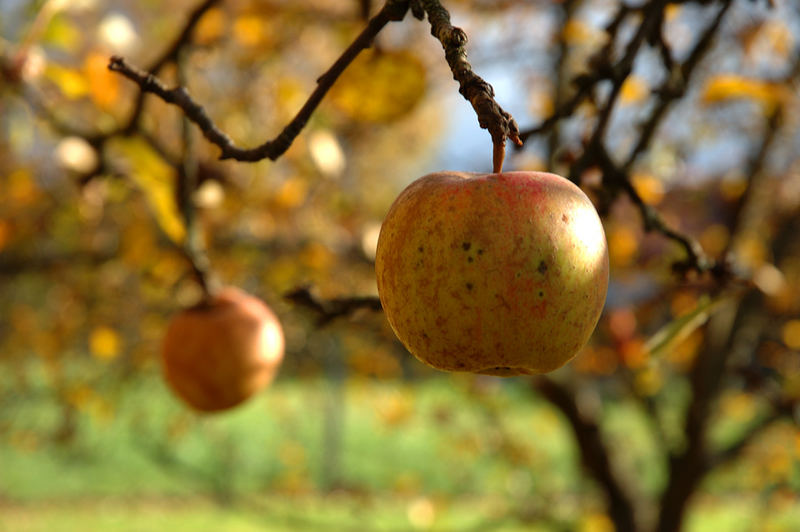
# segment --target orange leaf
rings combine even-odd
[[[120,77],[111,72],[107,67],[109,59],[107,54],[96,52],[97,51],[88,53],[84,60],[83,69],[89,84],[89,94],[93,102],[100,108],[104,110],[109,110],[116,106],[120,93]]]
[[[774,108],[788,99],[787,89],[779,84],[756,79],[751,79],[736,75],[718,75],[711,78],[706,82],[703,92],[703,101],[707,104],[720,103],[728,100],[743,99],[750,99],[764,106],[765,111],[769,112]]]

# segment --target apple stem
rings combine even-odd
[[[503,165],[505,157],[505,139],[503,139],[493,143],[493,173],[502,173]]]

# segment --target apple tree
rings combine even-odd
[[[553,407],[574,438],[586,485],[602,503],[607,522],[619,530],[680,530],[694,500],[716,480],[758,475],[768,504],[778,504],[798,489],[800,376],[800,170],[798,125],[800,60],[798,5],[788,0],[581,0],[539,1],[427,0],[260,2],[243,0],[154,3],[119,2],[114,11],[89,0],[0,3],[13,16],[1,18],[0,95],[0,245],[2,371],[14,379],[15,396],[30,387],[26,354],[39,356],[62,412],[52,438],[67,441],[79,430],[76,412],[84,408],[108,416],[114,385],[153,365],[172,314],[213,300],[222,285],[235,285],[267,302],[268,323],[280,321],[287,348],[281,371],[298,376],[318,369],[341,381],[345,365],[363,374],[394,378],[433,374],[406,353],[381,313],[374,268],[380,228],[393,200],[407,184],[442,162],[480,173],[553,172],[579,186],[603,220],[610,268],[609,294],[593,335],[577,330],[576,358],[558,371],[546,364],[511,379]],[[624,404],[649,427],[650,449],[633,448],[608,415],[608,404]],[[498,346],[536,317],[534,306],[519,305],[510,317],[486,311],[486,329],[499,331]],[[536,248],[520,244],[501,259],[500,275],[462,279],[466,291],[514,283],[512,261]],[[442,224],[428,231],[432,246],[455,252],[482,252],[460,237],[467,226],[448,225],[443,232],[457,247],[435,241]],[[563,286],[547,296],[596,317],[599,310],[580,298],[563,301]],[[208,325],[192,325],[165,350],[173,354]],[[657,464],[658,478],[648,485],[635,474],[642,460]],[[436,198],[425,213],[417,203],[405,217],[437,221]],[[457,329],[462,351],[477,342],[478,326]],[[270,381],[274,365],[250,389],[240,383],[231,404]],[[541,259],[525,270],[531,285],[553,265]],[[77,377],[70,367],[88,356],[97,364]],[[405,231],[387,245],[407,245]],[[584,228],[596,245],[603,232]],[[500,225],[486,219],[482,231]],[[412,242],[421,253],[428,242]]]

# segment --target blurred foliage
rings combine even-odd
[[[218,151],[194,131],[193,151],[185,155],[180,113],[155,98],[146,98],[140,128],[100,143],[95,138],[125,123],[137,100],[136,87],[105,69],[109,55],[119,53],[146,65],[167,49],[195,2],[0,1],[0,458],[0,498],[59,497],[70,493],[187,495],[198,489],[227,497],[253,491],[309,495],[330,482],[359,502],[384,492],[408,502],[400,513],[424,530],[461,497],[481,496],[490,519],[514,518],[552,528],[609,530],[602,496],[580,473],[574,442],[557,412],[535,398],[523,381],[441,376],[408,356],[381,315],[363,312],[318,331],[311,313],[282,300],[283,293],[307,284],[321,297],[375,294],[373,255],[381,220],[396,194],[411,180],[444,164],[466,171],[489,163],[491,144],[457,90],[428,26],[410,19],[390,26],[344,74],[287,153],[276,162],[217,161]],[[751,308],[763,323],[747,357],[736,359],[712,415],[711,440],[721,449],[766,414],[773,396],[800,400],[800,141],[799,44],[800,14],[790,0],[763,3],[737,0],[688,90],[662,122],[650,147],[631,167],[631,183],[645,203],[657,209],[671,226],[697,239],[711,257],[731,259],[761,297]],[[555,378],[572,386],[581,404],[597,414],[614,461],[650,495],[658,494],[666,483],[665,451],[684,446],[683,411],[690,398],[686,375],[708,344],[709,319],[738,305],[706,276],[676,279],[669,268],[682,251],[659,235],[646,232],[636,207],[619,198],[604,217],[613,271],[608,304],[592,342]],[[363,27],[359,2],[232,0],[204,12],[179,71],[170,65],[159,74],[172,85],[181,80],[238,144],[252,146],[276,135],[304,103],[315,82]],[[195,165],[199,185],[192,198],[213,269],[221,279],[259,296],[278,312],[287,336],[287,356],[277,384],[251,405],[224,418],[203,419],[184,411],[161,390],[158,363],[159,341],[169,315],[201,295],[179,246],[187,235],[175,183],[184,157]],[[536,2],[447,1],[455,21],[470,34],[470,61],[506,98],[523,128],[544,121],[574,90],[567,80],[585,71],[608,38],[604,28],[617,4],[603,0]],[[795,420],[772,424],[742,452],[742,459],[722,467],[703,484],[690,527],[727,497],[746,497],[756,515],[795,513],[800,480],[800,436]],[[656,101],[664,75],[657,52],[648,49],[624,84],[606,136],[613,155],[627,154],[640,131],[637,126]],[[508,158],[506,169],[566,171],[598,114],[591,98],[551,131]],[[668,6],[665,37],[676,59],[683,59],[711,15],[706,7],[690,2]],[[311,422],[332,402],[347,410],[337,429]],[[747,168],[771,127],[777,134],[755,178]],[[605,196],[600,176],[588,169],[581,185],[597,201]],[[155,466],[135,482],[116,470],[123,462],[131,472]],[[657,404],[656,420],[645,407]]]

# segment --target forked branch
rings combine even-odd
[[[275,160],[287,150],[302,130],[321,101],[336,80],[362,50],[368,48],[379,31],[391,21],[402,20],[408,9],[408,3],[389,0],[377,14],[370,19],[366,27],[330,68],[318,80],[317,86],[299,112],[277,137],[257,147],[248,149],[236,146],[232,139],[217,126],[202,106],[196,102],[184,87],[169,88],[154,76],[127,62],[124,58],[116,56],[111,58],[109,69],[119,73],[138,84],[142,92],[149,92],[182,109],[187,118],[199,127],[207,139],[221,149],[220,159],[234,159],[240,161],[252,162],[266,159]]]

